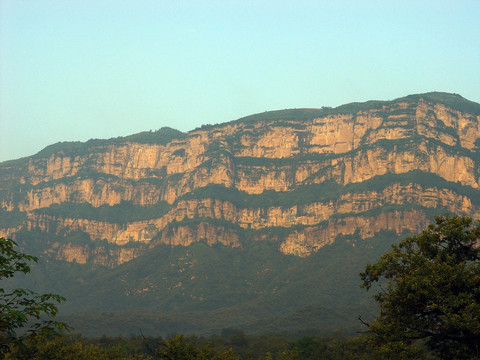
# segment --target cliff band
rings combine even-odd
[[[56,259],[113,266],[131,260],[158,244],[185,245],[200,242],[238,247],[247,239],[276,241],[282,253],[307,257],[340,236],[350,236],[354,241],[367,241],[381,231],[393,231],[399,234],[420,231],[433,215],[447,211],[480,218],[479,166],[480,155],[480,105],[453,94],[429,93],[409,96],[392,101],[377,101],[349,104],[334,108],[282,110],[254,115],[224,124],[203,126],[186,134],[167,128],[116,139],[55,144],[30,157],[0,163],[0,236],[13,238],[25,232],[53,234],[52,240],[42,239],[40,245],[44,254]]]

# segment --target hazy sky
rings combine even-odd
[[[254,113],[287,108],[333,106],[372,99],[387,100],[415,93],[441,91],[457,93],[472,101],[480,102],[480,0],[450,0],[312,1],[213,0],[209,1],[155,0],[0,0],[0,161],[32,155],[48,145],[60,141],[85,141],[91,138],[109,138],[167,126],[186,131],[207,123],[221,123]]]

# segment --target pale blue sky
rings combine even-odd
[[[214,0],[210,1],[152,0],[0,0],[0,161],[32,155],[48,145],[60,141],[85,141],[91,138],[109,138],[169,126],[186,132],[206,123],[221,123],[258,112],[288,108],[334,106],[355,101],[388,100],[414,93],[441,91],[457,93],[473,101],[480,102],[480,0],[454,0],[310,1]]]

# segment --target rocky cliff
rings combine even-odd
[[[26,232],[53,234],[56,239],[43,244],[44,252],[55,258],[79,262],[94,262],[111,266],[130,260],[157,244],[186,245],[201,241],[239,247],[245,239],[265,239],[278,242],[281,252],[304,257],[333,242],[339,236],[350,237],[353,244],[385,230],[399,234],[420,230],[433,215],[447,211],[480,217],[479,163],[480,159],[480,105],[453,94],[427,93],[385,102],[377,101],[350,104],[334,108],[285,110],[254,115],[228,123],[204,126],[186,134],[167,128],[154,132],[107,140],[91,140],[85,143],[60,143],[48,147],[32,157],[0,163],[0,201],[1,209],[0,236],[13,237]]]

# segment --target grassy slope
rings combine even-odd
[[[377,256],[388,248],[388,244],[396,240],[396,236],[389,234],[380,234],[374,239],[358,242],[354,248],[349,239],[340,239],[333,245],[322,248],[317,254],[303,259],[281,254],[277,248],[278,244],[270,242],[245,242],[241,248],[231,248],[220,245],[211,247],[200,242],[189,247],[175,247],[159,246],[149,251],[143,256],[113,269],[109,269],[50,261],[35,266],[32,274],[17,283],[39,291],[57,292],[67,297],[67,302],[61,306],[61,313],[78,331],[88,335],[137,333],[140,328],[144,333],[165,335],[174,331],[207,334],[231,327],[241,328],[250,333],[307,329],[312,328],[328,331],[339,330],[352,331],[358,324],[356,318],[360,313],[366,315],[372,312],[373,304],[369,303],[367,294],[359,288],[360,281],[357,275],[366,263],[374,261]]]

